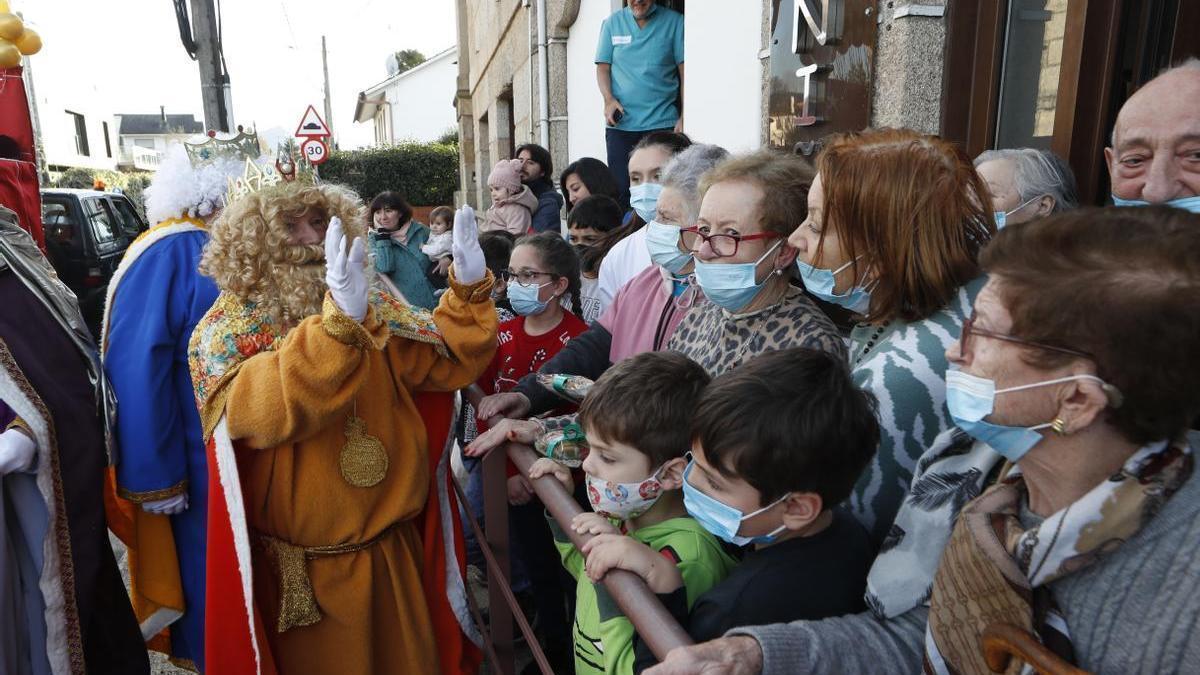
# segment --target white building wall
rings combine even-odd
[[[584,0],[581,4],[577,18],[570,28],[567,44],[567,59],[568,155],[572,161],[589,156],[606,162],[605,125],[603,114],[603,101],[596,82],[594,61],[601,24],[614,10],[612,3],[601,0]]]
[[[43,91],[49,87],[36,88],[38,96],[38,112],[47,164],[53,165],[99,169],[115,169],[119,156],[119,137],[113,114],[108,110],[92,102],[86,92],[68,96],[43,95]],[[86,124],[89,153],[86,157],[77,152],[75,139],[76,135],[73,119],[68,115],[67,110],[83,115]],[[104,137],[103,122],[108,122],[111,157],[107,155]]]
[[[738,3],[737,11],[732,11],[729,2],[688,2],[685,14],[685,63],[684,116],[685,132],[695,141],[720,145],[733,152],[757,149],[761,144],[762,112],[762,67],[758,54],[762,48],[762,12],[767,3]]]
[[[412,140],[420,142],[431,142],[458,125],[454,104],[456,89],[457,67],[455,50],[429,61],[387,85],[384,92],[391,115],[391,138],[393,142]],[[371,97],[378,96],[378,90],[366,92]]]

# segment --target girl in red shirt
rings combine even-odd
[[[500,324],[498,331],[498,349],[490,365],[477,382],[487,395],[509,391],[525,375],[536,371],[571,339],[585,331],[588,327],[580,318],[580,267],[576,252],[556,231],[524,235],[516,241],[504,277],[507,284],[507,296],[517,317]],[[512,588],[522,600],[528,600],[537,611],[539,628],[547,656],[564,668],[570,665],[570,624],[566,612],[567,589],[558,555],[543,514],[543,507],[534,495],[528,480],[508,461],[508,488],[512,550]],[[564,298],[568,298],[573,312],[564,309]],[[479,420],[480,433],[487,427]],[[558,414],[572,412],[569,406]]]
[[[578,257],[572,247],[555,232],[524,235],[517,240],[510,257],[508,269],[502,273],[507,284],[507,297],[518,317],[500,324],[498,331],[498,348],[491,364],[477,382],[486,395],[510,391],[524,375],[537,371],[541,364],[553,356],[572,338],[586,330],[586,324],[577,316],[580,312],[580,282]],[[562,301],[564,297],[569,298],[573,312],[565,311]]]

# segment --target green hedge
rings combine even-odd
[[[400,192],[410,204],[418,206],[452,205],[454,192],[459,187],[458,146],[438,143],[423,144],[415,143],[404,143],[396,146],[350,151],[335,151],[319,169],[322,180],[344,184],[352,188],[368,203],[381,192],[390,190]]]

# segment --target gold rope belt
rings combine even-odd
[[[400,521],[386,528],[374,537],[364,542],[306,547],[296,545],[255,531],[256,544],[268,555],[269,562],[275,569],[279,586],[278,632],[282,633],[294,627],[313,625],[321,620],[322,614],[316,601],[306,561],[363,551],[379,542],[405,521]]]

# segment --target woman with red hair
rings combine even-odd
[[[884,129],[834,136],[818,158],[805,221],[788,239],[797,250],[800,277],[811,294],[856,313],[858,321],[851,333],[850,362],[856,384],[878,397],[882,438],[876,457],[859,480],[848,506],[869,529],[877,545],[884,541],[911,482],[917,459],[950,424],[945,405],[946,348],[955,338],[983,281],[976,257],[995,231],[987,191],[968,157],[952,143],[909,130]]]

